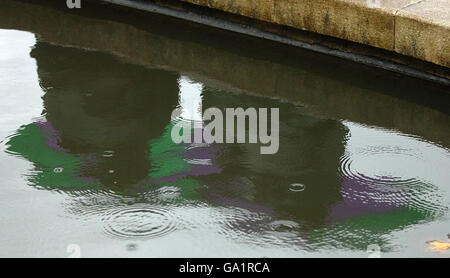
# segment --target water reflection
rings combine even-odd
[[[30,186],[47,190],[54,190],[72,196],[67,209],[71,214],[84,218],[100,216],[106,234],[114,237],[155,239],[183,230],[221,235],[236,242],[261,246],[283,246],[298,250],[318,250],[332,247],[365,250],[369,244],[379,244],[385,251],[393,247],[389,233],[419,223],[430,221],[446,213],[447,207],[442,189],[449,177],[446,173],[450,157],[447,149],[409,137],[401,136],[392,131],[375,129],[312,115],[306,108],[263,98],[225,92],[219,87],[208,86],[184,74],[126,63],[106,54],[38,42],[30,54],[37,62],[40,84],[43,89],[44,116],[32,123],[23,126],[7,141],[7,153],[28,159],[35,167],[26,174]],[[180,120],[199,121],[201,107],[280,107],[280,148],[278,154],[261,156],[257,144],[173,144],[170,135],[173,125]],[[171,118],[172,112],[176,107],[181,108],[180,118]]]
[[[177,221],[172,215],[170,210],[164,207],[154,207],[146,205],[134,205],[124,208],[120,208],[116,210],[111,210],[107,212],[103,220],[105,223],[105,228],[106,232],[114,236],[125,238],[132,238],[143,237],[147,238],[156,237],[160,237],[165,235],[176,229]]]
[[[46,41],[59,45],[92,49],[112,54],[126,62],[188,74],[209,87],[222,88],[227,92],[242,92],[285,100],[308,107],[310,113],[323,117],[346,120],[400,131],[409,134],[414,134],[449,148],[450,117],[448,113],[450,105],[450,95],[447,88],[377,70],[299,49],[184,22],[151,14],[107,8],[92,1],[85,3],[83,9],[68,10],[64,2],[45,0],[1,0],[0,5],[0,28],[31,31]]]

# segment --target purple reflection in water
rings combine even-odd
[[[50,148],[54,149],[59,152],[67,153],[67,151],[61,147],[59,146],[59,142],[61,142],[61,140],[59,136],[57,131],[56,131],[51,123],[47,121],[40,121],[32,123],[41,129],[45,138],[46,138],[46,143]]]
[[[344,176],[341,189],[343,201],[337,204],[331,208],[328,219],[330,222],[341,221],[353,217],[367,215],[375,213],[391,211],[397,209],[406,207],[411,197],[409,194],[401,190],[393,188],[393,186],[396,180],[389,177],[381,177],[378,179],[366,177],[361,175],[362,178]],[[377,186],[381,189],[376,189]]]

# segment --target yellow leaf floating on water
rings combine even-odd
[[[434,241],[430,241],[427,243],[431,245],[430,249],[435,250],[439,250],[437,251],[444,250],[450,249],[450,243],[443,242],[438,240]]]

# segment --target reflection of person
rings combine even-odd
[[[88,188],[111,188],[118,191],[132,192],[145,190],[155,186],[172,185],[176,184],[190,193],[196,191],[191,188],[197,186],[197,181],[189,177],[221,172],[210,160],[213,149],[196,146],[177,145],[170,140],[170,132],[174,120],[170,120],[170,115],[179,100],[185,114],[195,102],[201,101],[201,90],[187,89],[184,77],[165,71],[124,64],[107,55],[69,48],[58,47],[38,42],[31,55],[36,58],[42,87],[47,91],[44,97],[45,117],[36,122],[22,128],[8,143],[8,152],[17,153],[35,163],[36,170],[30,178],[31,183],[40,187],[68,190],[80,190]],[[208,161],[207,165],[202,165],[201,161]],[[188,115],[184,114],[185,119],[189,119]]]
[[[148,140],[160,136],[169,121],[168,116],[177,98],[176,75],[170,73],[122,63],[107,55],[69,48],[57,47],[39,43],[31,54],[37,61],[41,84],[47,92],[44,97],[45,117],[58,132],[61,139],[60,146],[74,155],[88,154],[97,158],[97,163],[81,169],[83,175],[94,177],[107,186],[117,187],[135,184],[146,177],[151,166],[148,157]]]
[[[333,213],[340,213],[337,208],[357,186],[343,182],[338,173],[339,163],[345,147],[346,128],[339,122],[304,115],[286,103],[280,106],[280,148],[277,154],[261,157],[258,144],[229,145],[174,144],[171,139],[171,130],[176,120],[169,117],[178,102],[181,107],[183,120],[197,120],[200,106],[233,107],[248,103],[256,107],[269,107],[271,103],[251,97],[211,94],[203,100],[202,95],[206,89],[199,84],[170,72],[125,64],[107,55],[69,48],[58,47],[39,42],[31,53],[37,61],[41,85],[46,91],[44,98],[45,118],[23,127],[8,141],[8,151],[24,157],[35,164],[35,168],[30,177],[30,184],[48,189],[79,190],[88,188],[111,189],[118,193],[134,193],[149,190],[156,186],[177,186],[185,199],[207,201],[214,205],[244,208],[249,211],[266,214],[276,219],[286,219],[299,223],[298,229],[314,243],[331,238],[340,243],[347,239],[339,232],[349,231],[355,235],[356,241],[349,241],[348,246],[357,246],[365,248],[360,237],[372,233],[370,239],[426,217],[420,214],[415,214],[407,209],[379,213],[369,205],[367,218],[341,217],[342,226],[330,225],[327,221]],[[289,185],[300,182],[306,188],[301,192],[289,191]],[[386,226],[375,226],[380,215],[390,222]],[[258,231],[264,228],[267,223],[252,223],[251,229]],[[244,229],[250,219],[244,218],[237,227]],[[201,196],[197,190],[206,184],[208,188]],[[352,230],[353,225],[358,225],[359,230]]]

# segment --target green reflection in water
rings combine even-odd
[[[333,247],[365,250],[368,244],[377,243],[387,251],[392,245],[390,233],[421,222],[431,221],[445,211],[445,205],[433,200],[411,198],[407,203],[392,203],[383,211],[366,204],[364,215],[343,215],[335,221],[328,220],[338,205],[347,202],[343,192],[352,195],[360,184],[347,181],[337,173],[345,150],[348,131],[340,121],[304,114],[306,110],[272,100],[227,93],[222,89],[206,88],[204,92],[204,105],[222,108],[246,104],[255,107],[282,106],[280,118],[280,151],[276,155],[260,157],[258,145],[227,145],[219,150],[211,150],[215,167],[196,168],[187,161],[187,146],[174,144],[169,136],[174,125],[169,116],[178,103],[177,73],[158,69],[152,69],[125,63],[105,54],[51,45],[39,42],[31,53],[37,62],[41,85],[46,91],[44,98],[45,120],[24,126],[7,143],[8,152],[24,157],[34,164],[35,169],[28,174],[30,185],[41,188],[74,191],[88,189],[108,190],[121,197],[135,196],[169,186],[179,188],[182,195],[170,204],[178,204],[188,201],[203,202],[211,206],[242,209],[245,213],[225,224],[231,232],[238,231],[251,235],[257,244],[275,244],[273,238],[263,236],[265,232],[286,228],[274,227],[273,220],[287,220],[299,225],[287,225],[289,237],[282,233],[274,234],[286,246],[311,250]],[[288,188],[293,182],[307,185],[305,191],[293,193]],[[422,210],[414,209],[418,202],[426,203]],[[112,151],[110,157],[103,157],[104,151]],[[376,202],[368,193],[365,200]],[[428,191],[439,190],[429,185]],[[389,196],[380,195],[389,202]],[[75,204],[82,210],[84,204]],[[410,194],[423,194],[419,190]],[[252,214],[265,215],[258,218]]]
[[[185,150],[185,146],[181,144],[176,144],[172,141],[171,136],[171,131],[173,126],[172,122],[166,129],[166,131],[160,138],[152,140],[150,144],[151,147],[150,160],[156,162],[152,165],[152,169],[149,175],[152,178],[159,178],[171,176],[179,173],[185,171],[189,171],[190,165],[186,161],[182,159],[182,155]]]
[[[29,181],[31,185],[50,189],[75,189],[79,190],[98,187],[98,183],[88,181],[77,176],[78,168],[81,163],[81,159],[64,151],[51,148],[47,145],[47,138],[52,134],[45,134],[43,130],[36,124],[29,124],[18,130],[18,133],[9,140],[7,152],[22,156],[34,164],[35,168],[29,176]]]

